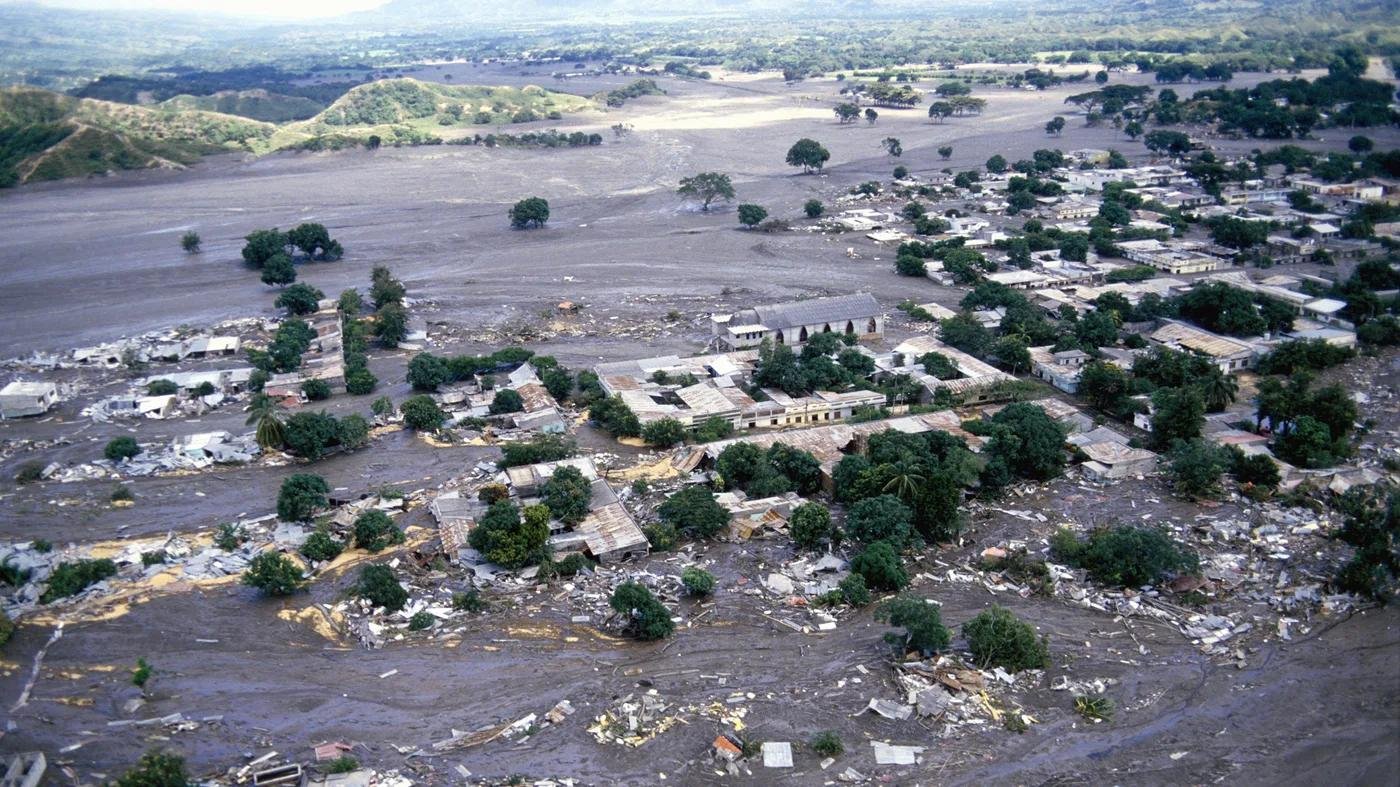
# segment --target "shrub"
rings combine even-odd
[[[435,619],[431,614],[426,611],[420,611],[411,616],[408,626],[410,631],[419,631],[429,629],[433,627],[435,623]]]
[[[547,559],[541,562],[540,576],[545,578],[562,577],[571,577],[586,569],[591,569],[593,564],[586,555],[579,553],[574,553],[558,561]]]
[[[838,734],[833,731],[824,731],[814,736],[808,744],[814,753],[827,757],[836,757],[842,755],[845,751],[844,746]]]
[[[226,551],[233,551],[239,548],[246,539],[246,535],[241,527],[232,523],[222,523],[217,530],[214,539],[215,545]]]
[[[354,523],[353,529],[356,546],[372,553],[376,553],[391,545],[403,544],[405,537],[403,531],[396,526],[388,515],[381,511],[368,511],[358,516]]]
[[[338,556],[344,549],[344,544],[324,530],[318,530],[309,536],[302,546],[301,552],[307,559],[318,562],[332,560]]]
[[[355,594],[368,600],[375,607],[382,607],[390,612],[398,611],[407,603],[408,593],[396,579],[391,568],[386,565],[371,565],[363,568],[354,589]]]
[[[796,545],[805,549],[819,549],[827,543],[837,541],[838,531],[833,527],[829,511],[826,506],[819,503],[809,502],[796,507],[789,520],[789,532]]]
[[[682,574],[681,581],[689,594],[699,596],[707,596],[713,593],[716,581],[713,575],[706,571],[694,566],[686,568]]]
[[[657,510],[660,518],[677,529],[694,537],[709,538],[718,533],[729,522],[729,514],[715,499],[713,494],[703,486],[691,486],[671,496]]]
[[[164,564],[167,560],[167,556],[164,550],[154,550],[141,553],[141,561],[143,566],[148,566],[160,564]]]
[[[42,463],[35,461],[31,461],[23,463],[16,473],[14,479],[18,485],[25,485],[37,482],[41,480],[44,467]]]
[[[111,461],[117,462],[134,457],[140,454],[142,450],[134,438],[127,436],[111,439],[104,448],[104,457]]]
[[[302,571],[293,561],[278,552],[267,551],[259,554],[252,560],[242,576],[242,583],[255,588],[265,595],[272,596],[289,596],[302,588]]]
[[[178,756],[157,751],[152,751],[142,756],[136,767],[116,780],[115,787],[189,787],[193,784],[186,772],[183,758]]]
[[[674,625],[670,613],[663,604],[657,600],[647,588],[639,583],[629,581],[621,584],[614,590],[609,602],[613,610],[627,619],[626,630],[632,635],[644,640],[654,640],[666,637],[673,633]]]
[[[1083,568],[1097,581],[1109,585],[1131,587],[1154,584],[1169,573],[1195,571],[1199,560],[1193,551],[1179,546],[1162,530],[1150,527],[1119,525],[1111,528],[1099,528],[1093,531],[1085,543],[1070,546],[1067,538],[1058,534],[1052,545],[1060,559]]]
[[[151,396],[164,396],[176,394],[179,390],[179,386],[173,381],[166,379],[160,379],[150,382],[147,386],[147,394]]]
[[[1083,717],[1095,723],[1111,720],[1114,710],[1113,702],[1105,697],[1092,697],[1085,695],[1075,696],[1075,710]]]
[[[47,604],[59,599],[72,596],[101,581],[115,575],[117,571],[115,563],[109,559],[81,559],[73,562],[63,562],[55,568],[48,580],[48,586],[40,598],[41,603]]]
[[[911,597],[902,597],[890,601],[878,612],[877,619],[904,629],[904,634],[892,632],[886,634],[885,639],[901,653],[916,651],[926,657],[947,648],[951,638],[949,631],[942,623],[939,608],[923,599]]]
[[[387,396],[382,396],[371,402],[371,411],[373,415],[386,417],[394,415],[396,409],[391,398]]]
[[[980,668],[987,669],[997,666],[1013,671],[1042,668],[1048,664],[1047,644],[1043,638],[1038,638],[1033,628],[1003,607],[994,605],[963,625],[962,630],[974,659]]]
[[[410,428],[419,431],[432,431],[438,429],[446,421],[447,416],[432,398],[426,395],[417,395],[409,398],[403,402],[400,409],[404,419],[404,423]]]
[[[901,564],[899,556],[893,546],[884,541],[876,541],[851,560],[851,571],[862,576],[866,586],[875,590],[892,591],[901,589],[908,584],[909,579]]]
[[[844,602],[853,607],[861,607],[869,604],[872,598],[862,574],[852,573],[838,583],[838,592]]]
[[[1178,441],[1172,450],[1170,470],[1173,487],[1177,493],[1191,500],[1218,497],[1221,491],[1220,479],[1230,460],[1230,455],[1223,449],[1198,437],[1189,441]]]
[[[53,547],[52,543],[45,539],[35,539],[31,542],[30,546],[34,551],[43,554],[51,553]]]
[[[454,593],[452,599],[452,607],[454,611],[477,612],[485,611],[487,605],[478,590],[472,588],[465,591]]]
[[[571,439],[560,435],[550,434],[541,434],[529,440],[509,443],[502,448],[503,457],[498,463],[502,468],[561,460],[573,456],[577,449],[577,444]]]
[[[327,774],[344,774],[352,772],[359,769],[359,763],[354,757],[347,755],[342,756],[328,762],[325,767]]]
[[[312,514],[328,505],[329,486],[321,476],[310,474],[293,474],[284,480],[279,491],[277,503],[277,512],[280,518],[286,521],[308,521]]]
[[[149,680],[153,673],[153,670],[144,658],[138,658],[137,667],[132,672],[131,683],[139,688],[143,688]]]
[[[346,376],[346,385],[347,393],[354,395],[364,395],[373,392],[378,382],[378,378],[364,366],[362,365],[348,369]]]
[[[110,501],[114,503],[119,502],[129,502],[134,500],[134,496],[130,489],[126,486],[118,484],[113,489],[109,497]]]
[[[824,212],[824,205],[820,200],[814,199],[810,199],[805,202],[803,207],[805,215],[809,218],[819,218]]]

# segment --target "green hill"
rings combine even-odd
[[[188,165],[207,153],[241,150],[259,152],[264,150],[276,129],[274,125],[208,111],[143,107],[89,99],[81,99],[35,88],[19,87],[0,89],[0,186],[86,175],[115,170]]]
[[[222,91],[207,95],[180,94],[161,102],[157,106],[163,109],[182,110],[202,110],[274,123],[282,123],[312,118],[324,109],[325,104],[306,97],[280,94],[261,89]]]
[[[253,114],[290,120],[310,108],[311,100],[259,90],[231,91],[204,96],[178,95],[156,105],[144,106],[77,97],[29,87],[0,88],[0,187],[118,170],[186,166],[206,154],[224,151],[245,151],[259,154],[285,148],[331,148],[361,144],[374,134],[387,143],[413,143],[467,134],[475,127],[550,119],[598,107],[593,100],[534,87],[451,86],[396,78],[355,87],[311,119],[276,124],[239,116]]]

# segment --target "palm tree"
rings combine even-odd
[[[1222,371],[1217,366],[1212,366],[1211,371],[1201,385],[1201,390],[1207,409],[1211,412],[1221,412],[1231,403],[1235,401],[1240,387],[1235,377]]]
[[[263,449],[283,447],[286,437],[285,424],[279,419],[283,409],[273,398],[264,394],[258,394],[251,402],[246,425],[256,425],[255,439]]]
[[[901,464],[883,488],[883,492],[893,494],[903,502],[909,505],[915,499],[924,482],[924,477],[916,472],[914,468]]]

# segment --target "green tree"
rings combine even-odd
[[[713,494],[702,486],[690,486],[672,495],[658,508],[658,514],[661,520],[694,537],[711,538],[729,523],[729,514],[715,499]]]
[[[367,600],[375,607],[381,607],[390,612],[401,610],[407,603],[409,595],[406,589],[399,583],[391,567],[381,564],[363,566],[354,589],[354,594]]]
[[[950,631],[943,625],[938,606],[923,599],[905,596],[894,599],[883,606],[877,614],[878,619],[905,630],[902,634],[893,632],[886,634],[885,639],[902,654],[914,650],[927,657],[946,649],[951,641]]]
[[[950,158],[954,150],[952,146],[939,146],[938,151],[939,157],[945,160]]]
[[[685,427],[678,421],[668,417],[647,423],[643,426],[641,436],[647,445],[656,448],[668,448],[684,441],[685,435]]]
[[[768,212],[762,206],[746,203],[738,206],[737,214],[739,222],[747,228],[751,228],[759,224],[768,216]]]
[[[512,227],[516,229],[538,228],[543,226],[548,220],[550,216],[549,202],[539,197],[529,197],[519,201],[509,209],[508,214]]]
[[[314,461],[322,457],[327,450],[339,444],[340,430],[338,422],[328,412],[298,412],[285,420],[285,447],[288,452]]]
[[[438,387],[450,381],[452,377],[447,360],[426,352],[415,355],[410,361],[407,368],[407,380],[415,390],[427,392],[436,391]]]
[[[1065,462],[1065,429],[1036,404],[1018,402],[1009,405],[996,413],[986,424],[991,436],[984,449],[984,454],[991,460],[1000,460],[1010,472],[1019,477],[1041,481],[1058,476],[1062,470]]]
[[[1080,373],[1077,392],[1088,400],[1093,407],[1102,411],[1116,414],[1121,412],[1129,395],[1129,380],[1127,374],[1120,368],[1113,364],[1096,360],[1084,365]]]
[[[618,585],[609,599],[609,604],[614,611],[625,618],[627,632],[643,640],[657,640],[671,635],[674,631],[674,625],[669,610],[655,598],[645,586],[637,582],[627,581]]]
[[[1136,587],[1153,584],[1171,573],[1196,571],[1198,564],[1198,557],[1188,549],[1180,547],[1162,529],[1124,525],[1094,529],[1086,543],[1076,543],[1072,536],[1063,540],[1052,540],[1053,551],[1059,559],[1086,569],[1092,578],[1104,584],[1122,587]]]
[[[127,436],[121,436],[113,439],[107,443],[104,449],[104,457],[112,462],[117,462],[137,456],[143,451],[134,438]]]
[[[354,545],[371,553],[376,553],[390,546],[404,543],[405,535],[385,512],[375,510],[362,513],[353,523]]]
[[[1044,638],[1037,637],[1033,627],[1019,619],[1007,609],[994,605],[963,625],[963,633],[977,666],[984,670],[999,666],[1012,672],[1030,669],[1040,669],[1049,666],[1047,643]]]
[[[575,525],[583,521],[589,513],[592,490],[592,485],[577,468],[565,465],[556,467],[551,476],[542,486],[541,493],[542,502],[550,511],[554,518],[568,525]]]
[[[1045,132],[1049,135],[1059,136],[1065,127],[1066,123],[1065,119],[1060,116],[1054,116],[1045,126]]]
[[[615,396],[598,400],[591,405],[589,411],[590,419],[606,432],[614,437],[636,437],[641,435],[641,423],[620,396]]]
[[[262,266],[261,281],[265,284],[276,286],[285,286],[293,283],[296,279],[296,272],[291,258],[284,253],[279,252],[267,260]]]
[[[389,302],[378,309],[375,319],[374,334],[385,347],[395,347],[407,337],[407,312],[399,302]]]
[[[881,146],[886,152],[888,156],[895,158],[900,157],[903,151],[902,144],[898,138],[890,137],[886,137],[880,142]]]
[[[1225,372],[1215,365],[1211,365],[1208,375],[1199,382],[1199,388],[1207,411],[1215,413],[1223,412],[1229,404],[1234,402],[1238,394],[1239,386],[1235,376]]]
[[[728,175],[717,172],[705,172],[681,179],[676,193],[684,197],[702,200],[702,211],[708,211],[712,202],[717,199],[728,201],[735,198],[736,192]]]
[[[496,392],[487,410],[494,415],[499,415],[520,412],[524,411],[524,400],[517,391],[510,389],[501,389]]]
[[[272,551],[265,551],[254,557],[240,579],[243,584],[257,589],[265,596],[289,596],[300,590],[303,586],[302,571],[292,560],[278,552]]]
[[[1201,438],[1190,440],[1181,440],[1176,443],[1170,454],[1171,463],[1170,470],[1173,488],[1184,497],[1193,500],[1218,497],[1221,491],[1220,479],[1229,464],[1229,453]]]
[[[508,569],[516,569],[540,561],[545,555],[545,548],[550,534],[548,525],[550,510],[544,505],[530,506],[521,511],[511,502],[507,500],[492,504],[468,538],[471,546],[481,552],[487,560]]]
[[[801,138],[788,149],[785,161],[789,166],[802,167],[804,173],[819,172],[830,158],[830,152],[814,140],[807,138]]]
[[[416,395],[405,400],[400,408],[405,423],[409,428],[419,431],[433,431],[439,428],[447,419],[447,414],[443,412],[432,398],[426,395]]]
[[[1031,363],[1029,351],[1025,343],[1021,338],[1014,336],[1005,336],[998,339],[992,347],[992,356],[1013,374],[1018,374],[1029,370]]]
[[[309,560],[320,562],[332,560],[342,553],[345,545],[326,531],[318,529],[308,537],[301,547],[301,553]]]
[[[277,513],[282,520],[291,522],[308,521],[315,512],[327,506],[330,487],[321,476],[310,474],[293,474],[285,479],[280,488],[277,503]]]
[[[1205,406],[1199,391],[1193,388],[1163,388],[1154,393],[1152,397],[1153,409],[1151,420],[1150,446],[1157,451],[1165,451],[1171,448],[1176,440],[1191,440],[1201,436],[1204,425]]]
[[[1008,164],[1005,158],[999,154],[995,154],[985,162],[985,168],[990,172],[998,174],[1005,173],[1008,168]]]
[[[258,394],[252,398],[245,424],[251,426],[256,423],[255,438],[259,446],[264,449],[281,448],[286,444],[286,428],[280,417],[282,412],[279,404],[269,396]]]
[[[278,307],[286,309],[289,315],[300,316],[313,313],[318,309],[319,301],[325,296],[320,290],[305,284],[294,284],[281,292],[273,304]]]
[[[820,200],[814,199],[809,199],[804,204],[804,213],[809,218],[817,218],[824,214],[824,205]]]
[[[135,768],[115,780],[115,787],[190,787],[194,784],[187,774],[184,759],[176,755],[158,751],[150,751],[142,756]]]
[[[860,117],[860,109],[857,105],[847,102],[838,104],[833,107],[833,112],[841,124],[851,123]]]
[[[912,512],[896,495],[883,494],[858,501],[850,508],[846,522],[846,531],[858,542],[869,544],[879,541],[886,541],[898,549],[909,543],[912,532]]]
[[[284,257],[288,242],[287,235],[274,228],[269,230],[256,230],[245,237],[245,245],[242,250],[241,254],[247,264],[257,268],[262,268],[270,259],[281,253]]]
[[[822,548],[825,544],[834,543],[839,539],[839,531],[833,526],[829,510],[822,503],[808,502],[797,507],[789,518],[788,529],[795,544],[801,548],[814,550]]]
[[[201,250],[201,239],[199,234],[193,230],[189,230],[184,233],[181,238],[181,247],[187,254],[198,254]]]
[[[871,544],[851,560],[851,570],[862,577],[866,587],[876,590],[893,591],[901,589],[908,584],[908,576],[901,564],[897,550],[888,541],[878,541]]]
[[[332,240],[325,226],[318,223],[303,223],[294,228],[287,233],[287,239],[289,244],[297,248],[308,257],[315,259],[339,259],[343,251],[338,242]]]

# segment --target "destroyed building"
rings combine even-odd
[[[13,381],[0,390],[0,419],[7,419],[43,415],[60,401],[56,384],[45,382]]]
[[[321,300],[317,311],[303,318],[315,334],[309,346],[302,356],[300,368],[291,372],[272,375],[265,384],[263,391],[266,395],[292,405],[300,404],[302,397],[302,385],[311,380],[320,380],[326,383],[333,394],[345,393],[345,368],[340,317],[335,300]]]

